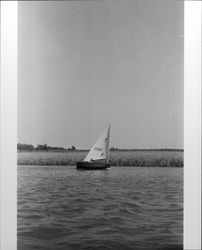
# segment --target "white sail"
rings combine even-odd
[[[108,129],[108,130],[104,132],[102,136],[100,136],[89,152],[84,160],[88,162],[98,160],[106,160],[108,163],[109,149],[110,131],[110,125]]]

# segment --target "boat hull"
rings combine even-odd
[[[109,168],[110,168],[110,164],[98,162],[77,162],[77,169],[86,170],[103,170]]]

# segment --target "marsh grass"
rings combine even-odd
[[[161,150],[155,151],[154,150],[148,151],[135,150],[133,151],[118,151],[110,152],[110,157],[109,162],[111,166],[131,166],[152,167],[183,167],[183,151],[159,151]],[[69,152],[18,152],[18,162],[17,160],[18,165],[76,165],[77,161],[83,161],[87,153],[88,152],[82,151],[71,151]]]

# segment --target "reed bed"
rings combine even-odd
[[[110,153],[109,163],[113,166],[128,166],[149,167],[183,167],[183,151],[152,151],[154,150],[148,151],[139,151],[135,150],[133,151],[114,151]],[[18,159],[17,161],[18,165],[68,165],[68,166],[72,165],[76,165],[76,161],[83,161],[87,153],[82,151],[69,151],[67,152],[18,152]]]

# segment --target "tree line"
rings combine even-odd
[[[78,150],[78,149],[74,146],[70,146],[72,147],[65,149],[67,148],[60,147],[50,146],[46,144],[40,144],[35,147],[31,144],[27,144],[19,143],[17,145],[17,150],[20,151],[73,151]],[[110,151],[178,151],[183,152],[183,149],[165,149],[167,148],[161,149],[121,149],[116,147],[112,147],[111,146]],[[85,149],[83,150],[79,150],[80,151],[87,151],[90,149]]]
[[[18,143],[17,146],[17,150],[20,151],[73,151],[77,149],[75,148],[77,147],[73,146],[67,149],[62,147],[50,146],[46,144],[38,144],[35,148],[34,145],[30,144],[28,144]]]
[[[74,145],[70,147],[67,149],[62,147],[50,146],[46,144],[38,144],[35,148],[33,144],[18,143],[17,146],[17,150],[20,151],[73,151],[77,150],[75,146]],[[110,151],[117,151],[120,149],[113,147],[112,148],[111,146]],[[84,151],[88,151],[86,150],[88,149],[84,150]]]

